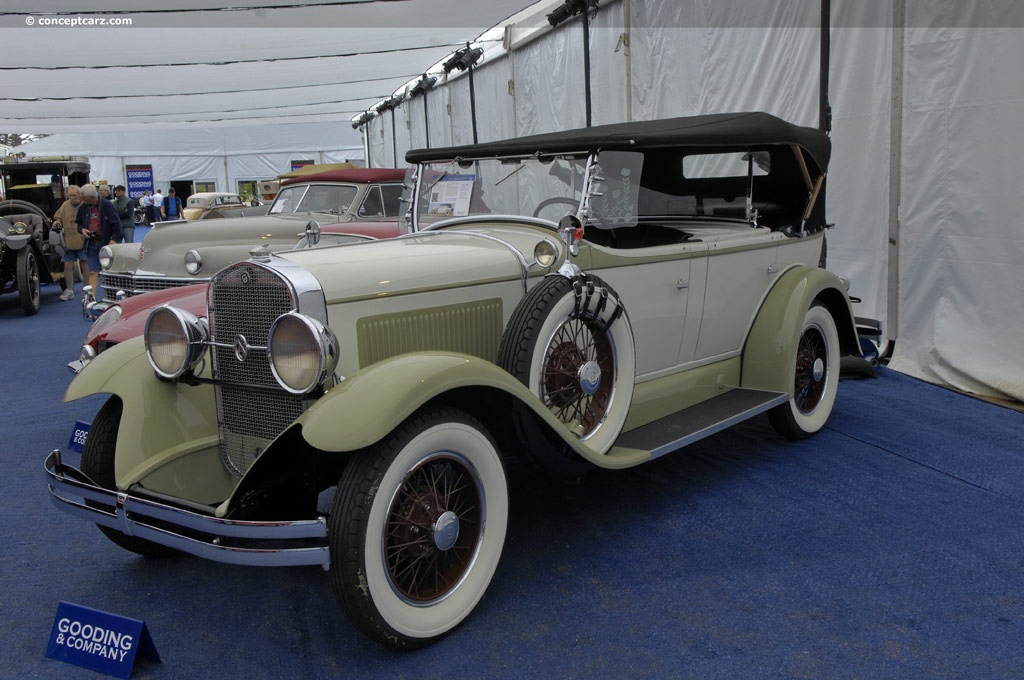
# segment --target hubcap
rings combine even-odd
[[[579,368],[578,375],[579,384],[584,394],[589,396],[594,394],[600,386],[601,380],[601,371],[600,367],[596,361],[591,360],[586,362]]]
[[[436,521],[433,528],[433,538],[435,545],[439,550],[446,551],[452,548],[458,539],[460,523],[457,515],[451,511],[445,511]]]
[[[824,378],[825,368],[824,361],[819,357],[814,361],[812,373],[813,380],[816,382],[820,382]]]

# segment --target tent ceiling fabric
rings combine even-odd
[[[81,9],[66,0],[35,0],[30,11],[0,11],[0,43],[4,58],[0,64],[0,133],[45,133],[273,124],[346,121],[397,90],[461,46],[535,2],[531,0],[475,0],[466,3],[449,0],[317,0],[287,4],[277,0],[245,0],[230,11],[214,0],[170,0],[158,7],[144,0],[111,0],[101,12]],[[97,21],[132,21],[130,26],[90,26]],[[74,26],[48,26],[56,20],[79,23]]]

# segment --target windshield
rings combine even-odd
[[[268,213],[284,215],[299,213],[317,212],[338,215],[346,214],[359,191],[355,185],[329,184],[302,184],[283,188],[277,195]]]
[[[786,146],[721,150],[696,147],[660,147],[636,151],[604,151],[589,157],[586,153],[429,162],[421,165],[416,210],[419,229],[449,218],[484,215],[534,216],[555,223],[567,213],[577,214],[585,223],[601,228],[616,228],[645,222],[686,219],[740,220],[774,228],[798,224],[808,202],[808,188],[793,150]]]
[[[436,162],[423,164],[417,204],[417,215],[420,228],[448,218],[490,214],[532,216],[555,223],[567,213],[580,214],[589,155],[581,153],[484,160]],[[592,167],[590,197],[582,209],[589,222],[635,223],[643,154],[634,152],[604,152]]]

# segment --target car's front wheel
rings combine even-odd
[[[35,315],[40,309],[40,290],[39,263],[34,250],[30,245],[26,245],[18,251],[16,266],[16,272],[17,286],[21,305],[26,315]]]
[[[90,428],[83,451],[81,461],[81,470],[93,481],[104,489],[115,490],[115,448],[122,411],[122,403],[118,397],[111,397],[98,412]],[[126,535],[118,531],[101,525],[97,525],[101,532],[115,544],[129,551],[148,557],[161,557],[176,554],[174,549],[142,539]],[[94,501],[86,501],[87,505],[113,512],[114,508]]]
[[[768,413],[771,424],[781,434],[792,439],[804,439],[819,431],[825,424],[835,403],[840,371],[839,340],[835,323],[829,311],[822,305],[816,303],[809,308],[804,317],[796,350],[793,394],[788,402],[772,409]]]
[[[378,445],[354,456],[343,472],[333,504],[329,524],[332,586],[340,604],[360,630],[377,641],[400,648],[423,647],[451,631],[469,615],[485,592],[496,569],[504,543],[508,517],[508,491],[504,465],[487,431],[467,413],[449,408],[429,408],[411,416]]]

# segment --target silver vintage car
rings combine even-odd
[[[82,302],[87,318],[96,318],[121,297],[208,281],[213,272],[230,263],[245,258],[253,247],[265,245],[273,249],[292,247],[312,220],[321,225],[346,224],[352,233],[377,238],[397,236],[405,170],[351,168],[325,171],[284,180],[277,196],[269,208],[261,206],[258,215],[223,219],[166,222],[149,231],[141,243],[106,245],[100,251],[102,296],[97,299],[90,289]]]
[[[111,394],[94,420],[78,468],[55,449],[44,463],[54,505],[96,523],[107,537],[128,550],[152,556],[180,550],[217,561],[258,565],[316,565],[327,570],[339,604],[365,635],[391,646],[429,645],[463,622],[487,591],[503,551],[510,509],[504,457],[514,455],[553,477],[574,478],[594,467],[620,469],[644,463],[761,413],[786,438],[807,438],[823,428],[836,400],[841,356],[860,354],[849,297],[841,280],[823,267],[828,136],[763,113],[736,113],[602,126],[468,146],[410,151],[406,159],[416,165],[412,233],[387,240],[265,255],[228,265],[212,276],[200,315],[166,304],[150,313],[144,334],[101,353],[71,382],[64,399]]]

